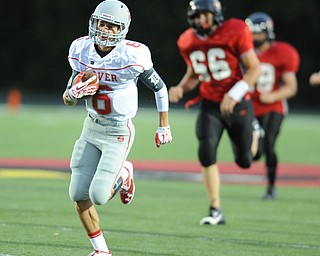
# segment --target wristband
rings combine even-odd
[[[245,94],[249,91],[249,87],[248,83],[243,80],[241,80],[234,84],[234,86],[229,90],[228,94],[233,100],[237,101],[241,101],[241,100]]]
[[[66,94],[65,95],[67,100],[71,102],[76,102],[77,100],[77,98],[72,95],[72,89],[71,88],[66,90]]]

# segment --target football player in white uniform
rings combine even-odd
[[[126,160],[134,140],[135,130],[131,120],[136,114],[138,107],[138,96],[137,83],[139,79],[154,92],[157,109],[159,113],[159,125],[155,137],[156,147],[169,143],[172,139],[168,117],[169,108],[167,87],[161,78],[154,69],[150,52],[147,46],[141,43],[125,39],[130,24],[131,18],[129,10],[125,4],[116,0],[106,0],[99,4],[91,16],[89,23],[89,36],[85,36],[75,40],[70,46],[68,60],[73,71],[63,96],[64,103],[69,106],[75,105],[79,99],[85,99],[87,114],[80,138],[76,141],[72,155],[70,166],[72,172],[69,190],[70,198],[76,202],[76,210],[94,249],[90,255],[111,255],[100,227],[98,215],[94,205],[103,205],[119,191],[121,201],[125,204],[130,203],[134,196],[133,165]],[[95,72],[96,74],[86,81],[81,80],[82,72]],[[97,77],[99,82],[94,82]]]

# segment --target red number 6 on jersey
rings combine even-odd
[[[100,93],[99,91],[92,97],[92,101],[93,107],[99,114],[103,115],[107,115],[111,113],[111,100],[107,94]],[[109,91],[113,90],[109,87],[104,85],[99,87],[99,90],[105,90]]]

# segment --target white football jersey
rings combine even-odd
[[[99,79],[99,91],[92,97],[86,99],[86,107],[89,114],[94,117],[103,118],[120,121],[135,117],[138,107],[138,91],[137,86],[138,76],[146,70],[152,69],[153,65],[149,48],[145,45],[138,42],[126,40],[121,41],[112,51],[102,58],[96,51],[93,43],[89,37],[85,36],[73,41],[70,47],[68,59],[72,69],[80,72],[90,70],[95,72]]]

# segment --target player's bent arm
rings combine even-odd
[[[260,67],[260,63],[254,51],[251,49],[242,55],[241,58],[243,64],[245,68],[245,73],[242,79],[235,83],[232,88],[228,91],[227,95],[234,101],[233,104],[228,104],[228,102],[231,102],[226,95],[225,99],[220,107],[222,113],[229,113],[235,103],[236,102],[240,102],[243,97],[250,91],[253,91],[253,87],[259,76],[261,72]]]
[[[271,102],[280,101],[278,100],[288,99],[296,95],[297,94],[298,86],[297,80],[295,72],[286,72],[282,74],[282,83],[281,87],[278,90],[271,92],[271,98],[272,98]]]
[[[188,66],[185,74],[177,86],[174,86],[169,89],[169,96],[170,102],[175,103],[179,102],[183,97],[184,94],[193,90],[194,89],[195,89],[199,82],[198,75],[196,74],[191,66]]]
[[[191,66],[188,66],[185,74],[181,80],[178,84],[177,87],[182,87],[183,91],[183,93],[186,93],[191,91],[194,89],[195,89],[199,82],[198,75],[196,74]]]
[[[244,73],[243,78],[242,80],[246,82],[249,86],[254,86],[254,85],[256,82],[261,73],[260,63],[258,58],[256,54],[253,49],[252,49],[247,52],[241,57],[242,62],[246,70],[245,75]]]

